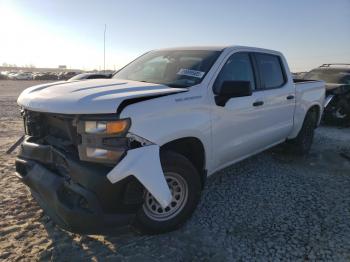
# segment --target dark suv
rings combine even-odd
[[[304,79],[322,80],[326,82],[326,98],[324,115],[324,119],[326,123],[340,124],[350,125],[350,64],[323,64],[323,65],[305,74]]]

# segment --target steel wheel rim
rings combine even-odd
[[[188,194],[188,187],[187,183],[183,177],[176,173],[171,172],[167,172],[165,175],[166,180],[172,195],[172,199],[170,203],[167,207],[163,208],[161,206],[153,196],[147,191],[145,192],[143,208],[144,212],[147,216],[153,220],[158,221],[163,221],[171,219],[182,211],[187,202]]]
[[[347,114],[346,116],[346,113],[342,113],[343,109],[344,108],[337,108],[337,109],[335,113],[335,117],[339,119],[342,119],[346,118]]]

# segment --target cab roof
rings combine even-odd
[[[153,50],[154,51],[160,51],[165,50],[163,51],[170,50],[168,51],[175,50],[199,50],[218,51],[222,51],[226,50],[229,51],[237,49],[241,49],[245,51],[254,52],[258,52],[275,53],[281,55],[281,53],[277,51],[268,49],[253,47],[248,46],[232,45],[216,45],[212,46],[185,46],[179,47],[165,48]]]

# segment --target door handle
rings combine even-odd
[[[290,95],[285,98],[288,100],[294,99],[294,95]]]
[[[261,106],[265,103],[262,101],[257,101],[253,103],[253,106],[257,107],[255,106]]]

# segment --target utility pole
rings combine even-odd
[[[104,68],[103,66],[104,70],[104,74],[105,72],[105,41],[106,29],[106,25],[105,23],[104,32]]]

